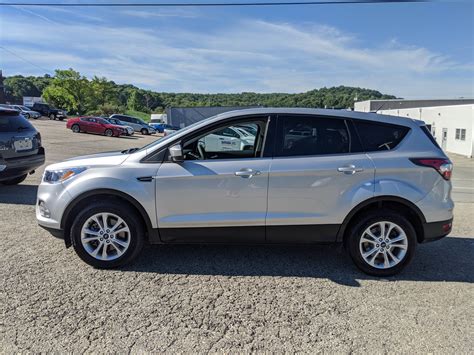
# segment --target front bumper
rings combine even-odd
[[[45,160],[45,151],[43,147],[40,147],[37,154],[20,158],[8,160],[4,160],[0,158],[0,166],[4,167],[0,171],[0,181],[5,180],[11,179],[17,177],[27,174],[33,171],[40,166],[44,164]]]
[[[442,221],[428,223],[425,223],[423,227],[424,231],[423,239],[420,241],[423,243],[434,241],[442,238],[447,236],[451,232],[453,219]]]

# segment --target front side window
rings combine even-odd
[[[240,131],[238,124],[230,124],[226,126],[217,127],[197,136],[191,138],[182,144],[185,160],[199,160],[222,159],[255,158],[261,156],[267,120],[258,120],[246,121],[245,124],[249,129],[242,128],[243,132]]]
[[[278,119],[277,138],[275,149],[275,156],[285,157],[286,156],[303,156],[350,153],[350,139],[348,130],[345,122],[343,119],[306,116],[280,116]]]
[[[354,120],[354,123],[356,127],[362,143],[366,151],[381,151],[394,149],[403,139],[409,131],[408,127],[390,124],[385,124],[374,122]]]

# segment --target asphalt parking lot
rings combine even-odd
[[[474,160],[452,156],[455,166],[453,180],[456,205],[454,230],[449,237],[437,242],[419,246],[414,260],[401,275],[388,279],[375,279],[357,271],[345,253],[335,246],[295,247],[235,246],[154,246],[146,248],[138,262],[122,270],[108,271],[96,270],[81,262],[71,249],[65,249],[62,241],[54,238],[37,226],[34,214],[35,197],[42,170],[31,176],[21,185],[14,187],[0,186],[0,220],[2,235],[0,254],[0,352],[189,352],[295,352],[380,353],[387,352],[472,353],[474,345]],[[79,155],[141,146],[155,139],[151,137],[113,138],[73,133],[65,128],[65,122],[43,120],[32,122],[42,133],[48,164]]]

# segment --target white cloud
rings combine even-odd
[[[364,46],[357,36],[329,26],[313,24],[298,25],[249,19],[230,22],[212,29],[194,31],[168,26],[135,27],[119,25],[72,22],[52,31],[46,24],[22,20],[22,26],[15,26],[19,19],[5,18],[0,27],[14,29],[1,37],[5,47],[43,67],[55,69],[72,67],[89,76],[96,75],[105,76],[120,83],[129,83],[160,91],[229,92],[249,91],[266,92],[300,92],[323,86],[348,85],[367,87],[406,97],[472,96],[472,63],[458,63],[444,54],[434,52],[425,48],[402,44],[392,39],[379,46]],[[5,74],[34,72],[32,67],[3,52],[0,61]],[[134,11],[134,16],[149,16],[138,11]]]

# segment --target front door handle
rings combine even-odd
[[[340,172],[342,172],[346,174],[352,175],[356,173],[357,172],[361,172],[365,169],[361,168],[358,168],[354,165],[351,165],[353,164],[341,167],[340,166],[337,170]]]
[[[238,176],[244,178],[252,178],[253,176],[260,175],[261,173],[260,171],[251,169],[249,168],[245,168],[235,172],[235,176]]]

